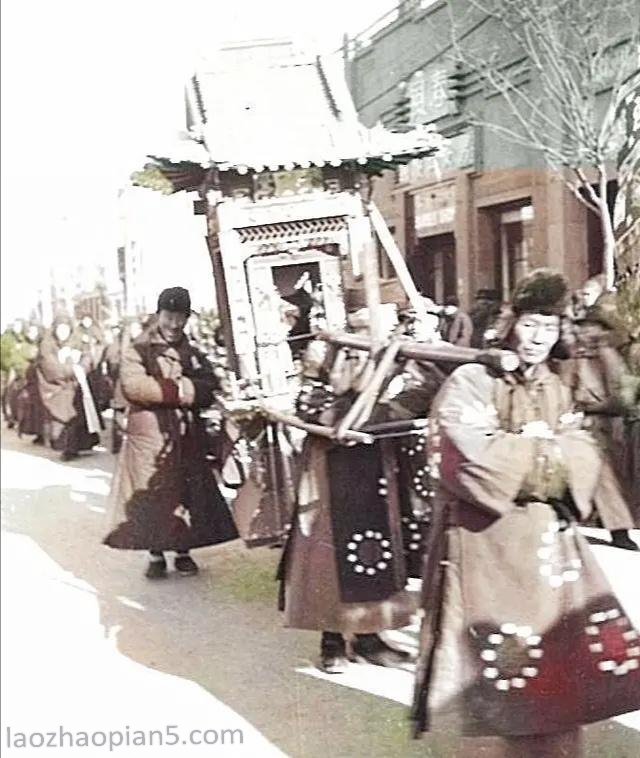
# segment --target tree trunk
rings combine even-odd
[[[599,171],[599,189],[600,221],[603,240],[603,272],[605,276],[605,286],[608,291],[613,288],[615,281],[615,252],[616,246],[613,226],[609,211],[607,199],[607,177],[605,168],[601,167]]]

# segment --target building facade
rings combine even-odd
[[[119,193],[119,243],[114,253],[123,296],[123,315],[130,317],[143,317],[155,312],[158,294],[166,287],[183,286],[190,290],[194,309],[209,309],[215,306],[215,295],[211,277],[211,267],[203,248],[205,249],[206,223],[202,218],[193,215],[193,202],[185,196],[167,196],[128,185]]]
[[[459,5],[459,1],[418,0],[401,4],[372,31],[345,44],[345,63],[348,81],[361,119],[368,125],[381,121],[391,125],[399,119],[407,125],[432,123],[449,141],[445,157],[416,161],[378,183],[375,196],[421,291],[441,302],[449,296],[456,296],[468,307],[478,289],[494,290],[499,298],[508,299],[516,280],[533,268],[544,265],[563,270],[574,288],[603,269],[603,246],[599,219],[568,190],[562,176],[547,169],[542,155],[512,142],[484,125],[471,124],[470,112],[490,114],[490,120],[513,128],[513,117],[500,97],[491,95],[473,73],[465,73],[452,54],[450,6]],[[460,43],[479,50],[495,41],[495,26],[478,15],[469,18]],[[509,40],[501,40],[503,60],[520,62],[517,50],[509,50]],[[520,86],[536,89],[534,73],[524,66]],[[615,183],[609,186],[615,195]]]

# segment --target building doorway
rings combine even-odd
[[[416,251],[409,261],[409,267],[417,287],[422,294],[431,298],[437,303],[443,304],[448,296],[457,296],[456,261],[456,251],[454,233],[418,238]]]
[[[605,269],[603,235],[600,220],[597,214],[587,209],[586,217],[587,223],[587,268],[588,278],[602,273]],[[618,184],[616,180],[608,181],[607,188],[607,196],[610,216],[613,220],[615,201],[618,189]],[[596,186],[593,190],[597,191]]]

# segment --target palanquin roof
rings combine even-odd
[[[152,186],[148,179],[154,175],[161,181],[167,179],[172,188],[165,191],[197,188],[210,169],[243,173],[350,164],[372,173],[436,153],[442,139],[427,127],[405,132],[393,132],[380,125],[369,128],[360,122],[346,82],[341,61],[329,57],[289,55],[260,65],[250,61],[224,65],[224,58],[217,60],[217,64],[196,73],[187,86],[188,135],[163,155],[150,156],[151,161],[136,177],[137,183]]]

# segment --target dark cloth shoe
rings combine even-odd
[[[640,551],[640,547],[638,545],[629,535],[628,530],[611,530],[612,546],[623,549],[635,551]]]
[[[358,662],[367,662],[371,664],[386,667],[407,668],[413,661],[413,656],[408,652],[394,648],[389,645],[381,638],[376,634],[359,634],[356,638],[352,645],[353,659]]]
[[[61,456],[61,460],[64,462],[68,462],[76,459],[79,457],[79,453],[71,451],[64,451]]]
[[[44,445],[44,439],[42,435],[38,435],[32,439],[32,444],[37,445]]]
[[[199,569],[197,565],[190,555],[186,554],[180,554],[176,556],[174,563],[175,570],[182,576],[191,576],[197,574]]]
[[[344,673],[349,664],[346,652],[346,644],[343,636],[339,633],[323,632],[321,642],[321,648],[318,668],[326,673],[333,674],[337,674]]]
[[[150,560],[144,575],[150,579],[161,579],[167,577],[167,564],[163,557],[161,560]]]

